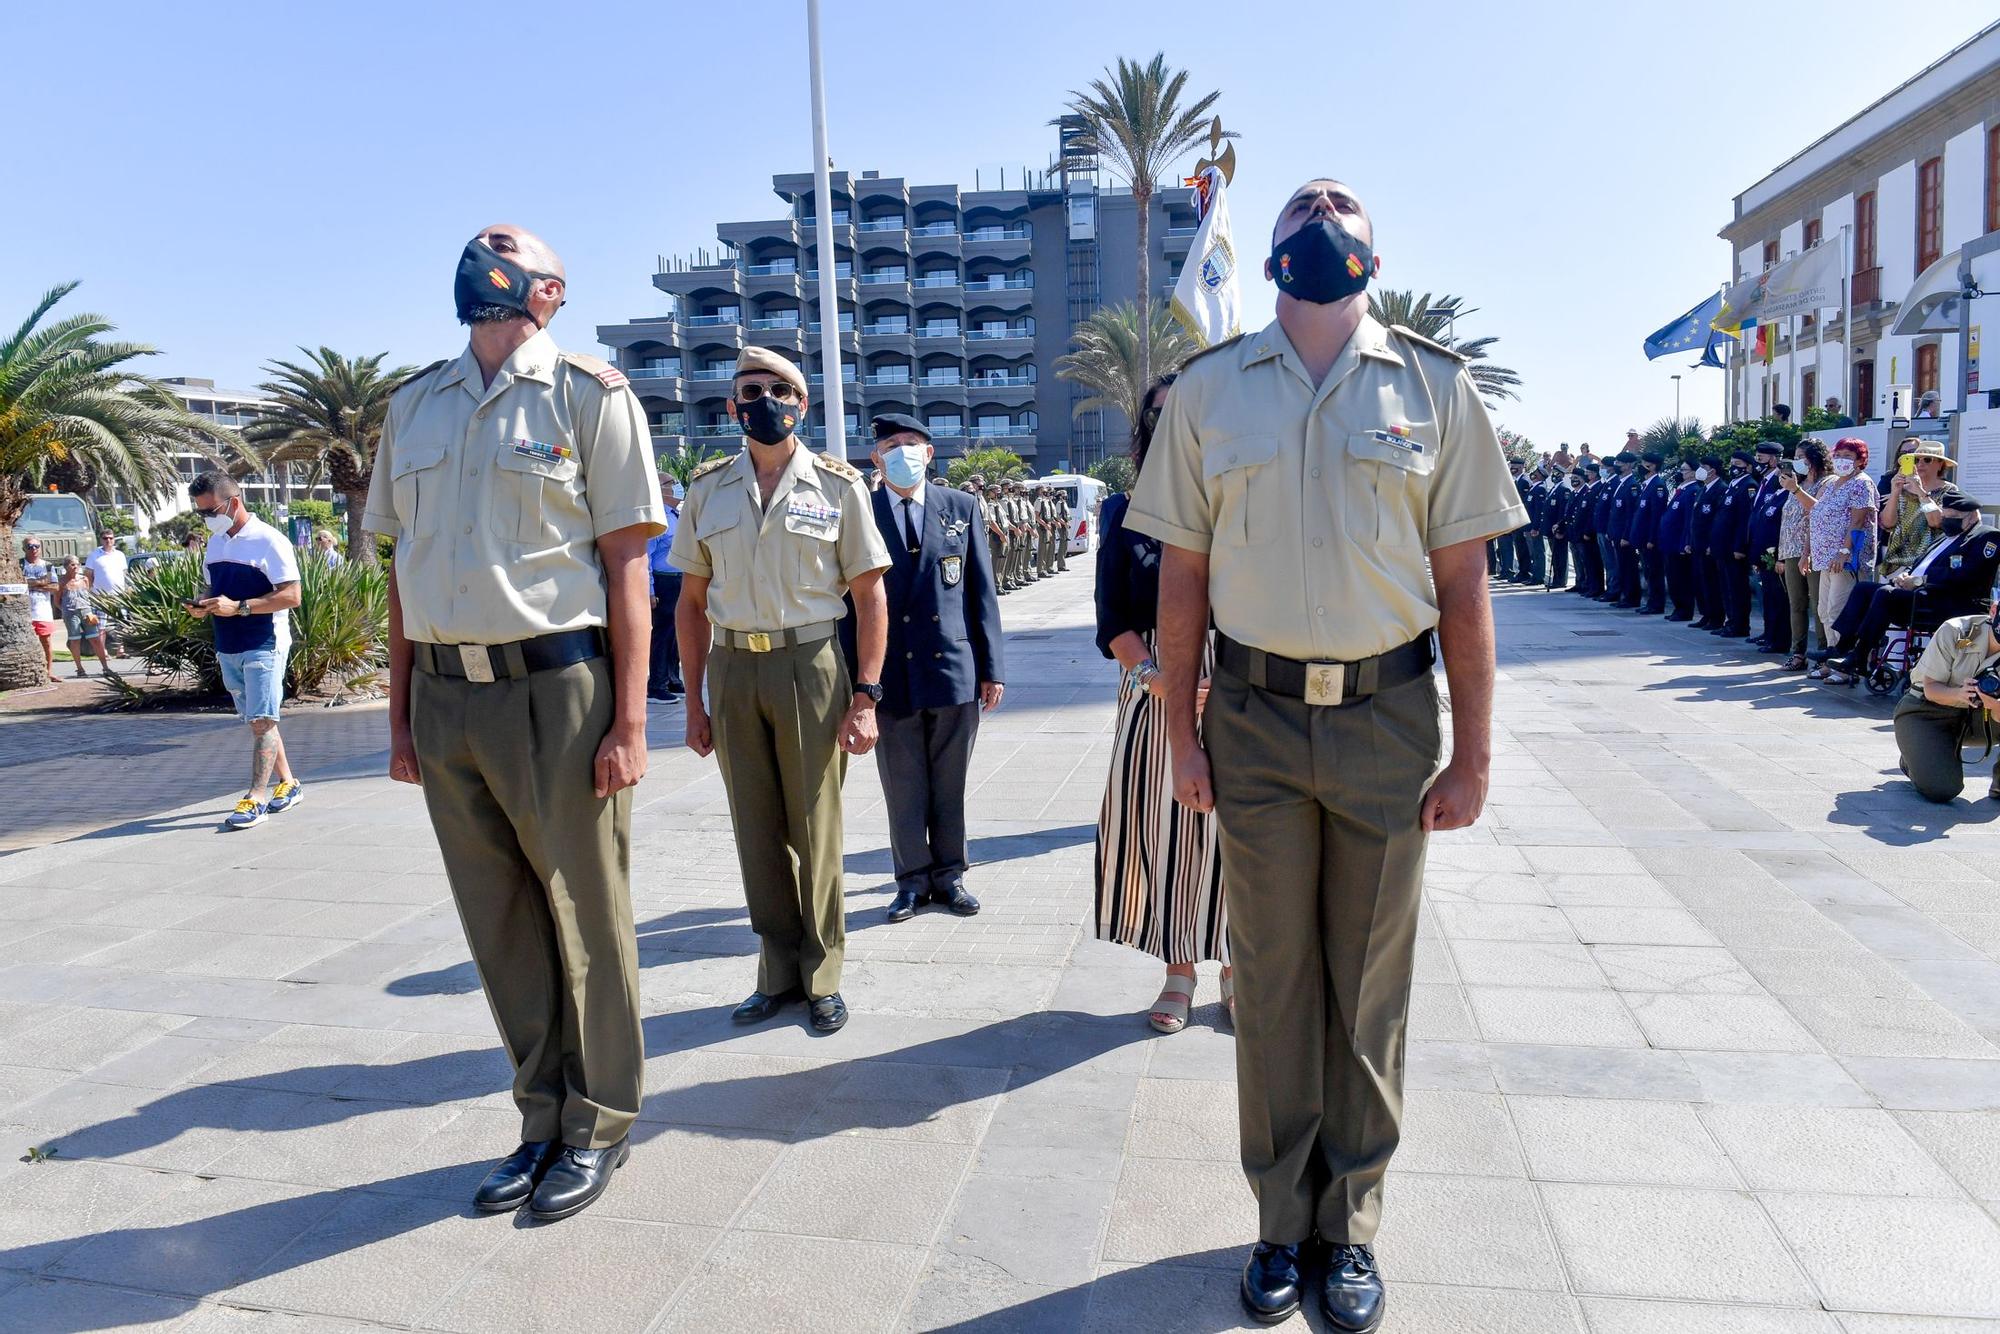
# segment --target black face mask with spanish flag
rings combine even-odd
[[[1341,300],[1365,290],[1375,267],[1372,248],[1330,218],[1315,218],[1274,245],[1269,261],[1271,276],[1279,292],[1310,303],[1323,304]]]
[[[497,307],[535,322],[527,303],[532,279],[557,278],[557,274],[528,271],[475,238],[465,248],[458,266],[455,283],[455,303],[459,321],[469,324],[483,322],[492,316],[487,313]]]

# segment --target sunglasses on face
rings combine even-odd
[[[1163,404],[1156,403],[1146,406],[1141,412],[1141,426],[1149,432],[1155,429],[1163,411]]]
[[[800,396],[799,390],[787,380],[771,383],[747,382],[737,386],[736,397],[742,403],[754,402],[766,395],[781,402],[795,402]]]

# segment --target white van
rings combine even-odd
[[[1108,489],[1101,481],[1080,474],[1056,473],[1032,480],[1029,485],[1054,488],[1065,496],[1070,510],[1070,521],[1068,550],[1070,554],[1088,553],[1095,547],[1099,531],[1099,509]]]

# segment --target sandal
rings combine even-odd
[[[1191,1000],[1196,990],[1196,980],[1192,978],[1171,973],[1166,979],[1159,997],[1148,1016],[1149,1022],[1156,1032],[1171,1035],[1181,1031],[1187,1026]]]
[[[1782,670],[1789,672],[1804,671],[1808,669],[1807,661],[1803,655],[1795,654],[1788,658],[1782,666]]]
[[[1838,686],[1852,686],[1857,677],[1839,668],[1829,668],[1826,673],[1824,678],[1827,684]]]
[[[1233,976],[1228,972],[1224,972],[1221,978],[1221,993],[1224,1011],[1230,1029],[1234,1032],[1236,1019],[1234,1007],[1234,997]]]
[[[1827,673],[1823,665],[1816,664],[1809,669],[1806,674],[1808,679],[1817,680],[1825,680]]]

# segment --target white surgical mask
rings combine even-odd
[[[1695,474],[1697,481],[1705,483],[1712,480],[1714,474],[1710,468],[1704,465],[1698,468]]]
[[[1855,471],[1856,461],[1851,457],[1838,457],[1833,460],[1833,471],[1838,475],[1843,477],[1851,475]]]
[[[221,535],[226,534],[234,525],[234,520],[225,512],[220,511],[203,515],[204,524],[212,534]]]
[[[1809,471],[1809,465],[1807,460],[1800,458],[1796,458],[1791,461],[1791,466],[1794,473],[1801,476],[1807,475]]]
[[[885,477],[892,485],[905,490],[913,488],[923,479],[926,465],[925,447],[921,445],[906,445],[896,447],[886,452],[883,457],[883,468]]]

